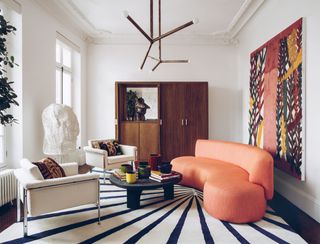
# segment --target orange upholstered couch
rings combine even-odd
[[[183,179],[181,184],[193,187],[203,191],[204,199],[204,207],[209,214],[219,219],[236,223],[242,223],[253,222],[261,219],[264,215],[266,208],[266,200],[272,199],[273,195],[273,158],[269,153],[261,149],[252,146],[236,143],[220,141],[204,140],[197,140],[195,151],[195,156],[188,156],[176,158],[172,160],[173,170],[177,171],[183,174]]]

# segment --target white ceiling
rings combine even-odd
[[[199,24],[190,28],[183,30],[185,33],[206,34],[210,34],[226,30],[234,17],[240,9],[245,0],[162,0],[162,31],[166,32],[191,20],[197,18],[199,19]],[[150,0],[105,0],[70,0],[73,4],[94,27],[98,30],[102,30],[117,34],[134,34],[138,32],[133,26],[123,15],[123,11],[127,10],[132,18],[141,25],[144,30],[149,31],[150,13]],[[158,26],[158,1],[154,0],[155,28]]]
[[[83,32],[91,41],[98,42],[123,42],[146,41],[132,24],[123,16],[123,11],[127,10],[132,18],[149,34],[150,28],[150,0],[35,0],[41,5],[54,14],[62,21],[69,22],[79,30]],[[183,39],[195,40],[210,43],[218,41],[227,44],[234,44],[236,41],[236,36],[241,29],[254,14],[265,0],[162,0],[162,33],[170,30],[196,18],[199,19],[199,24],[191,26],[177,33],[173,36]],[[155,36],[157,35],[158,25],[158,1],[154,0],[154,22]]]

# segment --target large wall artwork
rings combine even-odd
[[[304,157],[303,141],[304,131],[304,95],[303,62],[302,53],[303,49],[302,40],[303,33],[302,28],[302,18],[277,35],[251,54],[250,61],[251,66],[250,73],[250,103],[249,116],[249,144],[260,147],[270,152],[274,158],[276,167],[301,180],[305,179],[304,170],[305,166]]]

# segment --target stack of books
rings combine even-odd
[[[112,173],[113,173],[114,177],[115,176],[122,181],[126,181],[126,173],[124,173],[119,169],[114,169]],[[136,177],[138,180],[138,176],[136,173]]]
[[[159,172],[161,171],[151,171],[151,174],[150,179],[158,182],[166,182],[176,178],[179,178],[180,176],[180,174],[174,171],[171,171],[173,172],[167,174],[161,173]]]
[[[124,173],[121,171],[119,170],[121,169],[116,169],[114,170],[113,171],[113,175],[115,176],[122,181],[126,181],[126,173]]]

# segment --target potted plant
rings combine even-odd
[[[16,100],[17,96],[11,86],[13,83],[13,81],[9,81],[7,74],[7,68],[13,68],[16,64],[13,56],[10,56],[7,49],[7,38],[6,40],[7,35],[12,34],[16,31],[15,27],[9,24],[9,23],[4,17],[0,11],[0,71],[0,124],[5,125],[11,124],[17,121],[13,116],[13,115],[8,112],[8,109],[13,105],[20,106]]]
[[[135,91],[129,90],[126,95],[127,114],[128,120],[133,120],[135,113],[135,104],[137,99],[137,95]]]

